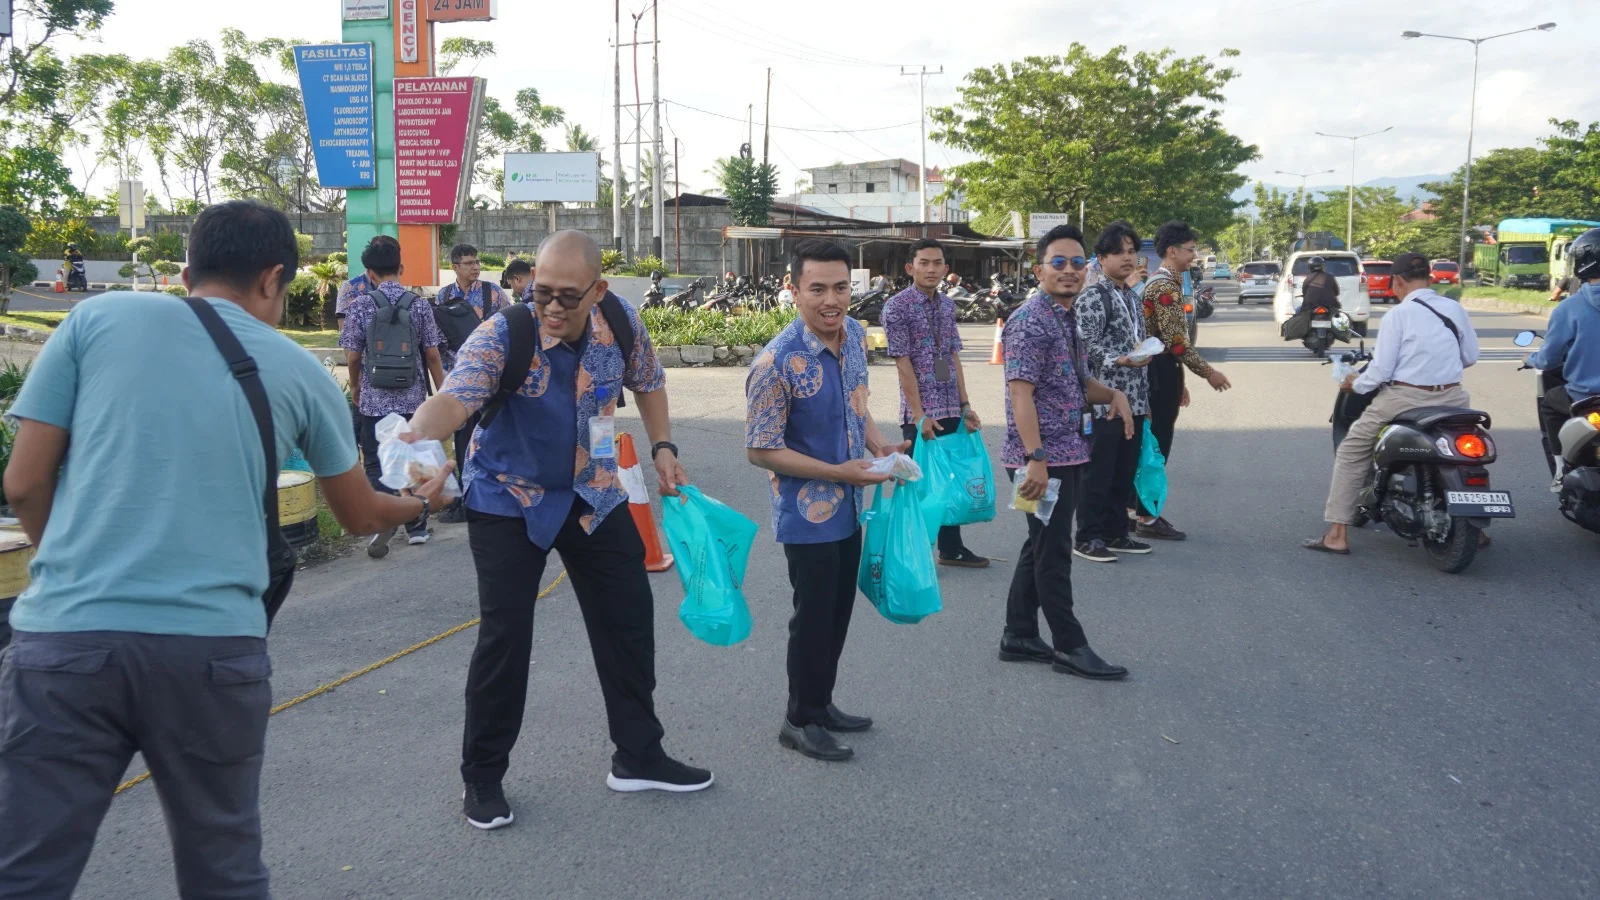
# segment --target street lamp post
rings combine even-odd
[[[1556,23],[1548,22],[1540,25],[1480,38],[1469,38],[1411,31],[1402,32],[1402,39],[1413,39],[1426,37],[1467,42],[1473,44],[1474,54],[1466,165],[1464,173],[1463,201],[1460,254],[1458,264],[1462,273],[1466,272],[1468,251],[1470,246],[1469,223],[1470,190],[1476,99],[1476,84],[1479,65],[1479,47],[1485,42],[1502,37],[1533,31],[1550,31],[1556,27]]]
[[[1281,170],[1277,170],[1274,174],[1287,175],[1302,178],[1302,188],[1300,194],[1301,234],[1303,238],[1306,228],[1306,186],[1308,178],[1335,172],[1336,170],[1331,169],[1310,173],[1297,173]]]
[[[1336,135],[1322,132],[1315,132],[1319,136],[1349,140],[1351,141],[1351,165],[1349,187],[1349,198],[1347,214],[1347,249],[1354,250],[1353,233],[1353,209],[1356,154],[1356,142],[1363,138],[1386,133],[1393,130],[1393,125],[1382,130],[1355,136]]]

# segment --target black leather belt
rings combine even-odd
[[[1400,381],[1393,381],[1389,383],[1393,385],[1403,386],[1429,392],[1440,392],[1461,386],[1459,382],[1445,385],[1430,385],[1428,386],[1412,384]]]

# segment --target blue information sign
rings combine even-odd
[[[372,74],[372,45],[368,43],[341,43],[337,44],[296,46],[295,55],[309,132],[313,146],[319,183],[323,188],[376,188],[374,96]]]

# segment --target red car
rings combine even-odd
[[[1378,301],[1386,300],[1391,303],[1398,301],[1392,286],[1392,262],[1385,260],[1362,260],[1362,270],[1367,280],[1367,286],[1369,298]]]
[[[1436,284],[1442,283],[1459,285],[1461,283],[1459,268],[1456,262],[1445,260],[1434,260],[1431,264],[1431,281]]]

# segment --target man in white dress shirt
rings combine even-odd
[[[1391,272],[1396,295],[1403,298],[1382,320],[1373,361],[1363,373],[1349,375],[1339,390],[1377,394],[1338,447],[1324,517],[1330,526],[1322,538],[1304,541],[1305,548],[1343,555],[1349,553],[1347,528],[1356,518],[1360,493],[1379,432],[1398,415],[1410,409],[1434,406],[1468,406],[1471,398],[1461,384],[1464,368],[1476,364],[1479,354],[1478,340],[1467,313],[1456,301],[1436,294],[1430,287],[1430,266],[1424,255],[1407,252],[1396,257]]]

